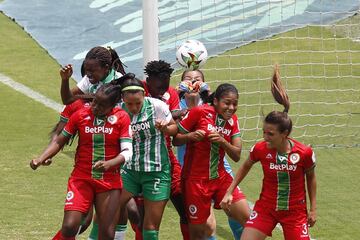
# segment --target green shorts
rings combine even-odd
[[[164,170],[160,172],[148,172],[136,171],[123,168],[121,171],[121,175],[123,183],[123,187],[129,192],[136,196],[142,193],[143,197],[151,201],[160,201],[169,199],[171,188],[171,176],[169,170]]]

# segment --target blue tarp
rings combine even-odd
[[[202,41],[208,49],[209,55],[213,56],[255,40],[262,39],[275,34],[308,25],[321,25],[331,23],[352,15],[359,11],[360,1],[350,0],[246,0],[241,1],[227,0],[159,0],[160,50],[160,58],[175,64],[175,50],[185,39],[196,39]],[[50,0],[6,0],[0,4],[0,9],[8,16],[14,19],[20,25],[44,48],[61,64],[72,63],[75,67],[74,78],[80,80],[80,65],[88,50],[97,45],[112,46],[119,54],[128,67],[127,71],[131,71],[142,76],[142,0],[64,0],[60,1]]]

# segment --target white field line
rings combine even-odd
[[[60,104],[35,91],[24,85],[20,83],[16,82],[10,78],[0,73],[0,82],[27,96],[28,97],[33,99],[36,101],[41,103],[47,107],[59,112],[63,109],[63,105]]]

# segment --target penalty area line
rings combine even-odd
[[[63,109],[63,105],[60,104],[35,91],[28,87],[22,84],[17,82],[6,76],[0,73],[0,82],[23,94],[32,99],[36,101],[41,103],[47,107],[59,112]]]

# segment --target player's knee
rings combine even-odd
[[[111,227],[108,227],[103,229],[99,228],[99,236],[101,236],[101,239],[106,240],[110,240],[114,239],[115,233],[115,229]]]
[[[79,224],[73,221],[70,220],[68,221],[63,222],[62,229],[62,235],[68,237],[76,236],[77,233],[79,229]]]

